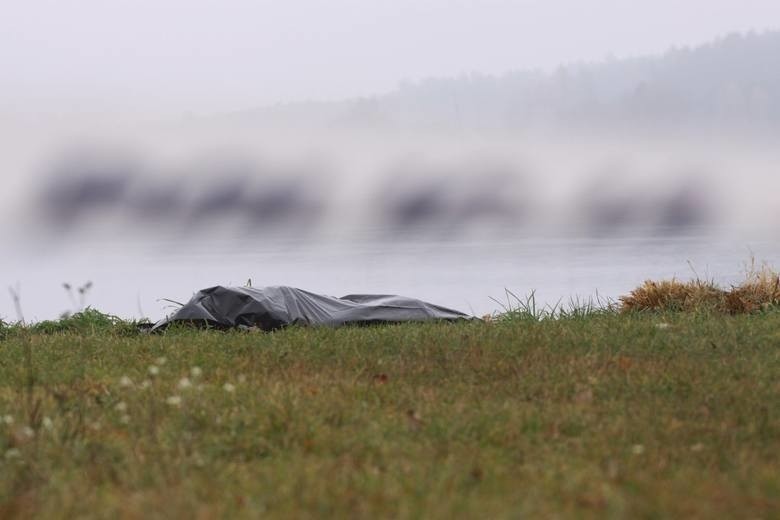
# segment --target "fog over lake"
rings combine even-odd
[[[83,303],[61,286],[66,282],[76,288],[91,280],[82,302],[122,317],[163,317],[171,300],[184,301],[197,289],[218,284],[289,285],[337,296],[358,292],[406,294],[480,315],[499,310],[508,290],[522,298],[534,291],[538,305],[614,299],[648,278],[706,276],[726,285],[737,280],[749,259],[774,263],[780,255],[777,196],[780,161],[780,72],[772,66],[780,55],[779,32],[730,35],[699,45],[647,56],[572,65],[549,71],[534,70],[414,80],[383,94],[332,101],[298,102],[179,117],[157,113],[8,113],[0,123],[0,138],[11,145],[3,153],[4,185],[0,199],[5,234],[1,282],[17,291],[26,320],[51,319]],[[17,314],[12,298],[0,299],[0,318],[15,321]]]

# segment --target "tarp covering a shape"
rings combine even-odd
[[[407,322],[412,321],[472,319],[470,315],[412,298],[389,295],[350,295],[339,298],[321,295],[290,287],[280,286],[260,288],[215,286],[198,292],[172,315],[155,324],[152,330],[158,330],[174,322],[183,322],[220,328],[253,327],[268,331],[295,324],[318,326],[333,326]]]

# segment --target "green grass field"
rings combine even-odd
[[[780,312],[731,317],[711,314],[625,314],[599,312],[559,319],[509,319],[491,323],[428,324],[338,329],[291,329],[269,334],[172,329],[161,335],[139,335],[132,326],[103,319],[73,319],[26,328],[0,327],[0,517],[258,517],[455,517],[780,518]]]

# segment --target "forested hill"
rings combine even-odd
[[[661,55],[565,65],[552,72],[516,71],[497,76],[474,73],[452,78],[435,78],[401,83],[397,89],[384,95],[331,103],[297,103],[236,113],[234,117],[277,121],[303,121],[330,124],[345,123],[397,126],[522,128],[543,125],[683,124],[741,128],[780,126],[780,31],[759,33],[733,34],[697,47],[674,48]]]

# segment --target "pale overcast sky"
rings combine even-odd
[[[702,43],[729,32],[780,28],[780,0],[283,0],[0,0],[0,109],[7,111],[45,110],[140,109],[161,113],[214,112],[303,99],[331,99],[380,93],[393,89],[401,80],[456,75],[466,72],[501,73],[514,69],[550,68],[564,62],[601,60],[610,54],[620,57],[664,51],[671,46]]]

